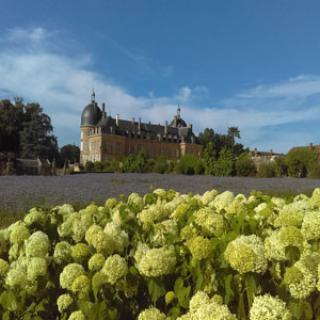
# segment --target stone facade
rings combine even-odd
[[[190,154],[201,156],[203,146],[199,144],[198,139],[192,131],[192,125],[187,125],[180,115],[180,108],[178,108],[177,113],[170,124],[166,121],[164,125],[147,123],[143,123],[140,118],[137,122],[133,117],[132,121],[120,119],[118,114],[115,119],[107,115],[104,103],[101,109],[95,100],[95,95],[93,92],[91,102],[86,106],[82,113],[80,130],[81,134],[80,141],[80,163],[84,164],[88,161],[104,161],[112,159],[121,159],[129,155],[143,151],[147,157],[154,158],[160,156],[164,156],[170,159],[179,159],[181,155]]]

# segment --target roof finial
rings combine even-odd
[[[94,104],[95,100],[95,94],[94,87],[92,90],[91,100]]]
[[[181,109],[179,104],[178,103],[177,113],[177,117],[180,118]]]

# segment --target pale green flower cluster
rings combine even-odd
[[[137,268],[141,274],[147,277],[157,277],[174,273],[176,265],[176,255],[174,247],[172,246],[150,249],[146,244],[139,243],[135,252],[134,256],[136,263]]]
[[[166,320],[166,316],[164,313],[160,312],[160,310],[154,307],[149,307],[151,308],[146,309],[139,314],[138,319],[139,320]]]
[[[27,276],[28,280],[33,281],[37,280],[39,277],[43,277],[47,276],[48,268],[47,261],[45,258],[39,257],[33,257],[29,259],[27,269]]]
[[[80,263],[84,263],[84,262],[88,257],[90,254],[90,250],[88,245],[84,243],[78,243],[71,247],[71,256],[75,262]]]
[[[177,318],[177,320],[189,320],[187,319],[194,320],[236,320],[236,317],[230,311],[226,305],[219,303],[222,301],[217,302],[217,298],[210,299],[208,295],[202,291],[198,291],[191,299],[190,302],[189,313]]]
[[[54,249],[53,258],[56,263],[59,264],[67,263],[71,261],[72,257],[71,258],[72,247],[69,243],[65,241],[62,241],[57,243]]]
[[[57,306],[60,313],[62,313],[66,311],[72,304],[73,302],[73,298],[68,294],[63,294],[59,296],[57,300]]]
[[[26,255],[29,257],[44,257],[48,255],[49,245],[49,240],[48,235],[41,231],[37,231],[31,235],[25,243],[26,249]]]
[[[202,201],[204,205],[207,205],[214,200],[217,195],[218,195],[218,191],[214,189],[210,191],[206,191],[201,197],[201,201]]]
[[[227,247],[224,254],[225,258],[232,268],[242,274],[243,273],[249,272],[264,273],[267,268],[267,260],[265,255],[265,251],[263,243],[261,239],[255,235],[245,236],[242,235],[236,239],[230,242]]]
[[[212,246],[210,240],[201,236],[197,236],[197,237],[189,239],[186,244],[192,255],[194,259],[201,260],[208,258],[213,251]]]
[[[301,230],[301,231],[303,235],[306,240],[319,240],[320,238],[320,211],[310,211],[305,214],[302,225]]]
[[[306,298],[316,289],[317,279],[317,273],[313,270],[302,260],[295,263],[292,267],[287,268],[284,277],[284,282],[288,286],[291,296],[296,299],[302,299]]]
[[[72,285],[74,281],[78,276],[86,274],[85,273],[85,271],[82,265],[75,263],[71,263],[64,267],[64,268],[61,274],[60,275],[60,283],[61,287],[67,289],[72,290]]]
[[[209,207],[213,207],[220,211],[225,208],[229,206],[233,202],[234,198],[234,194],[233,193],[229,191],[226,191],[218,195],[214,198],[214,200],[209,203]]]
[[[128,272],[128,266],[126,261],[124,258],[117,254],[116,254],[107,258],[103,267],[101,271],[103,273],[107,276],[107,280],[110,284],[114,285],[118,280],[126,276]]]
[[[38,224],[44,227],[48,220],[48,216],[44,211],[44,210],[36,208],[32,208],[26,216],[25,215],[24,221],[27,226],[32,226],[30,225]]]
[[[267,294],[262,296],[256,296],[250,310],[250,320],[291,320],[292,316],[290,312],[287,308],[285,302],[280,299],[276,297],[272,297],[271,295]]]
[[[123,253],[123,252],[128,245],[129,241],[128,240],[128,235],[125,231],[120,228],[122,227],[113,222],[112,222],[105,224],[104,232],[113,240],[114,252]]]
[[[98,253],[96,253],[89,259],[88,264],[88,269],[91,271],[100,271],[104,265],[105,263],[105,258],[102,254]]]
[[[82,311],[78,310],[79,311],[75,311],[71,313],[68,319],[69,320],[86,320],[86,318]]]
[[[17,222],[9,227],[8,229],[10,233],[10,242],[13,244],[21,244],[30,237],[30,233],[28,229],[24,223],[20,221]]]
[[[154,225],[153,232],[151,238],[151,243],[158,246],[163,246],[167,244],[168,243],[172,242],[177,239],[178,235],[178,228],[177,224],[174,220],[168,219],[166,220],[161,222]]]
[[[271,260],[272,259],[278,261],[284,261],[288,259],[286,255],[286,248],[290,246],[298,248],[302,253],[303,249],[303,244],[304,240],[300,230],[296,227],[292,226],[286,226],[288,227],[283,227],[276,231],[273,231],[270,236],[266,237],[264,244],[266,257]]]
[[[170,211],[165,209],[162,205],[158,204],[154,204],[143,210],[138,214],[138,219],[141,223],[144,229],[147,230],[155,223],[164,220],[170,215]]]
[[[225,229],[225,226],[223,216],[219,214],[216,214],[214,210],[209,208],[203,208],[193,213],[195,223],[199,226],[200,226],[204,235],[209,236],[216,236],[218,237],[222,235]]]
[[[137,193],[131,193],[128,198],[128,205],[136,212],[138,212],[142,210],[144,206],[144,202],[142,197]]]

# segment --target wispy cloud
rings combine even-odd
[[[47,43],[54,44],[57,40],[56,33],[40,28],[24,30],[16,28],[7,32],[0,42],[0,98],[12,98],[19,95],[27,101],[39,101],[52,119],[60,144],[78,142],[81,110],[89,100],[91,87],[94,83],[98,101],[107,103],[107,111],[113,115],[119,112],[122,118],[140,117],[144,120],[163,123],[174,116],[178,103],[182,108],[182,114],[186,121],[192,122],[196,131],[202,130],[206,127],[211,127],[220,132],[225,132],[228,126],[240,126],[243,144],[253,147],[285,151],[294,144],[305,144],[317,140],[318,132],[311,132],[309,123],[320,122],[320,76],[312,75],[303,75],[277,83],[256,86],[220,101],[219,105],[199,108],[199,102],[208,100],[210,93],[207,87],[201,86],[191,87],[186,84],[171,96],[156,96],[151,92],[147,97],[130,94],[114,80],[91,70],[93,60],[90,52],[76,55],[54,50]],[[295,126],[308,122],[308,126],[301,126],[298,134]],[[128,57],[140,61],[137,57],[127,52]],[[26,50],[20,50],[22,45]]]

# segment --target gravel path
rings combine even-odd
[[[202,193],[213,188],[215,188],[221,191],[230,190],[236,193],[243,193],[248,194],[253,190],[260,190],[306,192],[320,185],[320,180],[285,178],[251,178],[229,177],[196,176],[174,175],[145,174],[81,174],[77,175],[48,177],[38,176],[4,176],[0,177],[0,208],[18,211],[27,209],[36,205],[52,205],[61,204],[66,202],[77,203],[85,203],[93,201],[102,202],[107,198],[113,196],[117,197],[121,194],[128,194],[135,191],[141,194],[148,192],[152,189],[160,187],[167,189],[172,188],[180,192],[187,193],[187,192]]]

